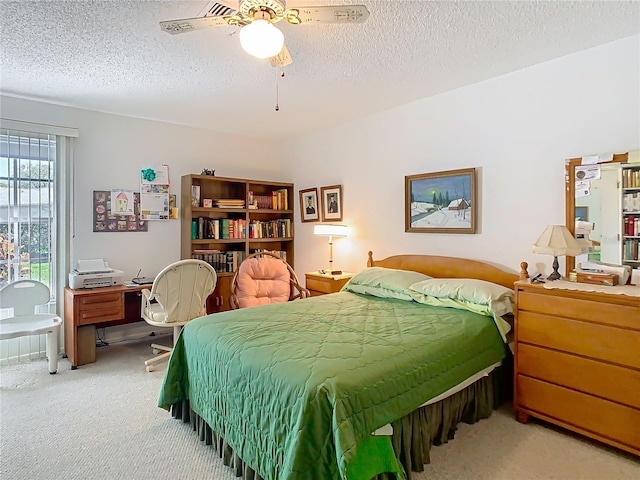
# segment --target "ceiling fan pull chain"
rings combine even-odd
[[[276,98],[275,111],[279,111],[280,110],[279,103],[279,82],[278,77],[283,77],[286,75],[285,74],[284,70],[282,70],[276,79]]]

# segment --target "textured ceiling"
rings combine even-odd
[[[91,0],[15,1],[0,0],[1,54],[0,93],[87,109],[254,136],[281,139],[330,126],[635,34],[640,33],[640,2],[502,1],[497,2],[437,1],[302,0],[286,2],[288,6],[311,5],[366,4],[371,16],[365,23],[348,25],[324,24],[297,26],[279,22],[294,62],[285,68],[285,78],[265,60],[254,59],[240,49],[236,27],[213,28],[173,36],[161,31],[158,21],[196,16],[210,3],[206,1],[95,1]],[[278,91],[280,111],[274,111]]]

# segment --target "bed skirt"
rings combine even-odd
[[[395,454],[405,469],[407,479],[411,480],[411,472],[424,472],[424,466],[430,463],[429,453],[432,446],[446,443],[454,438],[457,426],[461,422],[471,424],[490,416],[493,411],[512,396],[512,358],[508,358],[490,374],[451,396],[431,405],[421,407],[408,415],[392,423],[393,428],[392,443]],[[264,480],[252,468],[246,465],[220,435],[216,434],[202,418],[190,409],[188,400],[172,406],[171,412],[174,418],[190,424],[192,428],[206,445],[211,445],[215,454],[221,458],[224,464],[234,470],[236,477],[240,477],[244,480]],[[373,478],[377,480],[393,480],[397,477],[393,474],[381,474]]]

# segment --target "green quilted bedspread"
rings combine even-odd
[[[423,403],[505,357],[505,347],[492,318],[467,311],[429,306],[407,301],[378,298],[346,292],[296,301],[220,313],[193,320],[186,325],[174,348],[166,373],[158,404],[163,408],[188,399],[193,410],[230,444],[243,460],[267,480],[300,479],[322,480],[355,478],[349,467],[360,445],[369,441],[370,433],[418,408]]]

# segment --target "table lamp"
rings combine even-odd
[[[556,280],[561,278],[558,268],[558,256],[563,255],[575,256],[582,253],[582,247],[567,228],[565,225],[549,225],[542,234],[536,241],[532,247],[532,252],[540,254],[554,255],[553,268],[553,272],[546,278],[549,280]]]
[[[348,227],[344,225],[323,224],[319,224],[314,226],[314,235],[319,236],[329,236],[329,273],[333,272],[333,253],[332,249],[333,243],[333,237],[346,237],[348,233]]]

